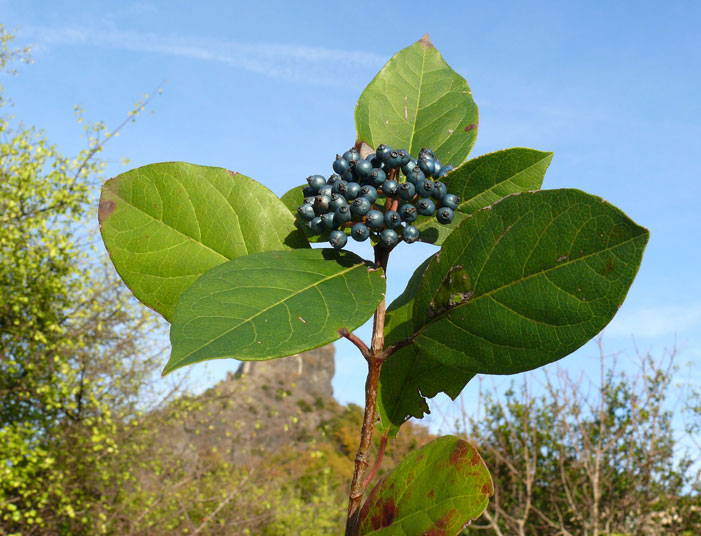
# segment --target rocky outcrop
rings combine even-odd
[[[192,461],[210,451],[213,445],[233,463],[247,465],[255,458],[265,453],[274,453],[283,446],[291,446],[317,436],[320,423],[338,412],[338,404],[333,398],[331,382],[334,372],[334,349],[332,344],[300,354],[273,360],[241,363],[235,372],[230,372],[224,380],[198,397],[197,407],[182,424],[182,429],[172,431],[169,440]]]

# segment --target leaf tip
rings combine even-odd
[[[425,33],[418,42],[427,48],[435,48],[431,41],[429,36],[428,33]]]
[[[166,364],[161,373],[161,377],[164,377],[168,375],[175,370],[181,367],[182,365],[178,363],[173,361],[172,356]]]

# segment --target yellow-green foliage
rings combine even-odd
[[[50,144],[42,132],[0,116],[0,316],[0,534],[104,534],[106,517],[96,512],[105,508],[105,497],[98,490],[115,477],[105,470],[111,455],[117,451],[117,419],[134,409],[134,397],[152,364],[138,354],[139,337],[153,326],[148,314],[136,311],[114,279],[90,278],[90,270],[101,269],[92,252],[79,244],[89,239],[92,231],[80,223],[89,217],[89,178],[98,177],[104,165],[96,159],[105,138],[104,125],[87,125],[88,146],[75,157],[66,157]],[[27,59],[26,52],[10,48],[12,36],[0,25],[0,70],[12,59]]]

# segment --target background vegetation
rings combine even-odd
[[[247,395],[245,382],[227,394],[215,388],[199,396],[190,396],[182,386],[166,384],[155,375],[164,359],[153,343],[162,339],[157,317],[134,301],[99,252],[93,249],[95,187],[103,181],[100,149],[110,136],[103,123],[86,126],[87,147],[76,156],[66,157],[39,131],[9,116],[9,102],[0,94],[6,112],[0,119],[0,474],[0,535],[205,534],[315,535],[340,533],[345,515],[346,482],[350,479],[362,410],[356,406],[343,407],[331,400],[320,400],[325,415],[314,429],[305,431],[273,453],[254,448],[241,457],[232,441],[206,441],[195,453],[174,439],[174,430],[186,429],[190,437],[205,434],[216,416],[233,405],[247,421],[266,421],[238,407]],[[674,390],[675,370],[672,357],[644,356],[636,379],[619,372],[602,356],[602,388],[588,387],[563,375],[549,377],[537,397],[527,382],[517,385],[501,397],[484,390],[480,415],[468,413],[454,427],[477,444],[494,475],[497,492],[486,514],[465,534],[697,534],[701,532],[701,485],[698,472],[699,394]],[[388,450],[379,477],[410,451],[432,438],[424,428],[407,426]],[[13,62],[29,62],[28,51],[12,48],[12,36],[1,27],[0,67],[7,72]],[[293,419],[308,412],[307,402],[292,405],[285,386],[272,395]],[[687,409],[686,430],[673,425],[674,414]]]

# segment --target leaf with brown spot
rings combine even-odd
[[[382,536],[456,536],[464,525],[477,518],[487,506],[493,487],[489,472],[473,446],[463,440],[453,436],[444,436],[411,453],[387,476],[374,488],[360,511],[357,536],[371,535]],[[474,467],[472,463],[476,458],[478,462]]]

